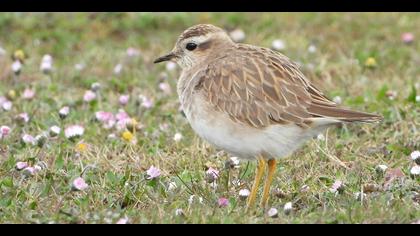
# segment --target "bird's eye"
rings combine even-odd
[[[189,43],[186,45],[186,49],[190,51],[193,51],[195,48],[196,50],[197,44],[193,43]]]

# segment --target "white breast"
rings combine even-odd
[[[322,130],[305,130],[293,124],[287,125],[273,125],[264,129],[258,129],[239,123],[234,122],[225,114],[214,110],[208,102],[203,99],[202,95],[194,93],[191,97],[189,109],[184,110],[185,114],[193,129],[200,137],[217,147],[241,158],[248,159],[254,159],[261,154],[266,158],[282,158],[287,156],[297,149],[306,141]]]

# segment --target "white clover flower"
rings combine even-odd
[[[43,73],[49,73],[52,69],[53,60],[51,55],[47,54],[45,55],[44,55],[41,62],[40,69]]]
[[[333,99],[333,101],[337,104],[341,104],[342,102],[342,98],[339,96],[335,96]]]
[[[218,170],[211,167],[206,171],[206,178],[209,183],[211,183],[215,180],[218,179],[219,175],[219,171]]]
[[[52,56],[48,54],[45,54],[42,58],[42,60],[43,62],[52,63],[53,59],[52,61]]]
[[[416,150],[417,151],[413,151],[410,155],[412,161],[415,161],[420,158],[420,151]]]
[[[131,95],[124,94],[125,95],[121,95],[119,98],[119,101],[120,105],[124,106],[128,104],[130,96]]]
[[[188,200],[188,201],[190,205],[193,204],[195,196],[196,195],[191,195]]]
[[[135,57],[140,56],[141,53],[139,52],[141,51],[135,48],[130,47],[130,48],[127,49],[126,53],[128,57]]]
[[[169,128],[169,124],[167,123],[161,123],[160,125],[159,123],[159,128],[161,131],[165,131]]]
[[[25,144],[35,145],[36,143],[36,141],[34,137],[28,134],[24,134],[22,137],[22,142]]]
[[[330,189],[330,192],[335,193],[340,192],[344,190],[344,185],[342,181],[340,180],[336,180]]]
[[[246,189],[242,189],[239,191],[239,195],[240,199],[244,200],[248,198],[250,194],[250,190]]]
[[[268,216],[272,218],[274,218],[278,217],[278,210],[275,208],[270,208],[267,213]]]
[[[11,129],[10,127],[6,126],[1,126],[0,129],[0,139],[7,137],[10,133]]]
[[[152,108],[153,106],[153,102],[151,98],[150,100],[150,98],[143,95],[139,95],[139,100],[141,107],[143,107],[147,109]]]
[[[413,42],[415,38],[413,33],[409,32],[406,32],[401,35],[401,39],[404,43],[409,44]]]
[[[272,49],[279,51],[285,50],[286,49],[286,45],[284,41],[280,39],[277,39],[273,41],[272,44]]]
[[[35,95],[35,91],[33,89],[27,88],[26,88],[23,93],[22,96],[23,98],[28,100],[33,99]]]
[[[229,34],[229,35],[234,42],[243,42],[245,40],[246,36],[245,32],[241,29],[236,29],[232,31]]]
[[[382,165],[379,165],[375,168],[377,172],[382,173],[383,173],[389,168],[385,165],[381,164]]]
[[[6,54],[6,50],[4,48],[0,47],[0,57],[7,55]]]
[[[284,206],[284,212],[287,216],[288,213],[289,215],[290,213],[293,209],[293,207],[292,202],[287,202]]]
[[[367,194],[363,193],[363,194],[360,192],[356,192],[354,195],[355,199],[359,201],[362,201],[365,197],[366,199]]]
[[[50,126],[49,133],[51,137],[59,136],[58,135],[60,134],[61,130],[61,128],[57,126],[52,126],[51,128]]]
[[[302,192],[308,192],[310,189],[311,188],[307,185],[303,185],[300,190]]]
[[[128,217],[124,217],[120,219],[115,223],[118,224],[128,224],[129,220]]]
[[[35,175],[38,170],[33,167],[27,166],[29,167],[24,168],[22,172],[25,176],[29,177]]]
[[[78,71],[80,71],[84,69],[85,67],[86,66],[82,63],[77,63],[79,64],[75,64],[74,68]]]
[[[67,106],[63,107],[59,110],[59,115],[61,119],[63,119],[67,117],[70,111],[70,108]]]
[[[212,189],[217,190],[218,185],[217,182],[212,182],[210,183],[209,184],[209,185]]]
[[[108,135],[107,138],[111,140],[115,140],[117,138],[116,134],[112,133]]]
[[[167,94],[171,94],[172,90],[171,92],[171,88],[169,84],[170,83],[165,82],[161,82],[160,84],[159,82],[159,88],[163,93],[169,95]]]
[[[177,184],[174,182],[170,182],[168,185],[168,191],[172,191],[176,189],[177,188]]]
[[[195,195],[191,195],[188,200],[188,201],[190,205],[193,204],[196,197]],[[200,197],[199,196],[198,201],[201,205],[203,203],[203,199],[204,198]]]
[[[119,64],[116,65],[113,70],[114,74],[118,74],[116,75],[120,74],[123,68],[123,65],[119,63]]]
[[[420,166],[418,165],[416,165],[412,167],[410,171],[410,174],[415,175],[413,176],[417,176],[420,175]]]
[[[240,161],[238,157],[233,157],[229,158],[225,163],[225,168],[231,168],[229,169],[238,168],[240,167]]]
[[[65,137],[69,139],[82,136],[84,133],[84,128],[82,126],[78,125],[71,125],[65,129]]]
[[[12,66],[12,70],[15,74],[19,74],[21,71],[22,67],[22,63],[18,60],[17,60],[13,62],[11,68]]]
[[[100,122],[105,123],[116,119],[113,113],[104,111],[99,111],[95,113],[95,119]]]
[[[85,93],[83,97],[83,100],[88,103],[89,103],[96,99],[96,93],[90,90],[86,90],[88,91],[85,91]]]
[[[28,114],[26,113],[21,113],[17,115],[16,118],[17,121],[23,123],[28,123],[30,119]]]
[[[153,166],[152,166],[147,170],[146,175],[147,173],[147,179],[149,180],[157,178],[161,175],[161,173],[160,169],[157,168]]]
[[[317,50],[316,46],[312,44],[308,47],[308,52],[311,53],[315,53]]]
[[[17,162],[15,166],[16,170],[20,170],[19,171],[24,169],[29,166],[27,162]]]
[[[233,186],[237,187],[241,187],[243,185],[240,179],[233,179],[235,180],[231,180],[233,181],[231,182]]]
[[[42,147],[45,143],[47,139],[46,135],[44,134],[39,134],[41,135],[37,135],[35,138],[35,142],[37,146]]]
[[[183,137],[181,133],[176,133],[173,138],[173,139],[175,142],[179,142]]]
[[[42,170],[43,168],[39,165],[34,165],[35,172],[38,172]]]
[[[175,62],[170,61],[166,63],[166,70],[169,71],[174,71],[176,69],[177,65]]]
[[[95,113],[95,116],[96,120],[102,123],[104,128],[106,129],[110,129],[114,126],[117,121],[114,115],[110,112],[103,111],[99,111]],[[122,127],[121,129],[125,128],[126,127]]]
[[[2,104],[2,106],[3,110],[8,111],[10,111],[11,110],[13,105],[11,101],[4,101]]]
[[[175,210],[175,215],[178,216],[184,216],[185,215],[183,210],[179,208]]]
[[[229,200],[227,198],[223,197],[222,197],[218,199],[218,203],[219,207],[227,207],[229,204]]]
[[[91,89],[93,92],[98,92],[101,88],[101,84],[97,82],[93,83],[92,82]]]
[[[75,191],[82,191],[88,188],[89,186],[82,177],[77,177],[79,178],[74,179],[72,183],[72,190]]]

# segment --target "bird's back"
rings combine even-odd
[[[194,90],[201,90],[216,110],[226,113],[232,120],[250,125],[257,128],[263,128],[275,124],[292,123],[304,128],[310,127],[315,119],[331,120],[331,123],[361,121],[368,122],[381,120],[380,116],[362,112],[353,111],[342,108],[328,98],[306,78],[295,63],[285,56],[269,49],[243,44],[238,44],[233,48],[229,49],[212,58],[207,65],[202,65],[200,70],[194,76]]]

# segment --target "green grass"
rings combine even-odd
[[[0,140],[0,223],[113,223],[125,216],[133,223],[409,223],[420,220],[419,201],[419,177],[410,176],[410,152],[420,149],[419,119],[419,102],[414,101],[420,90],[420,15],[407,13],[148,13],[87,13],[64,14],[40,13],[1,13],[0,18],[0,46],[8,52],[0,60],[0,96],[13,89],[17,94],[11,112],[0,111],[0,125],[11,126],[12,132],[6,139]],[[238,169],[224,169],[225,163],[230,156],[214,149],[194,135],[186,120],[178,110],[179,105],[175,91],[179,69],[167,72],[173,94],[165,95],[158,88],[160,74],[165,71],[165,65],[153,65],[152,60],[173,48],[176,38],[184,29],[198,23],[211,23],[230,30],[238,27],[246,32],[246,43],[269,47],[274,39],[280,38],[288,44],[284,54],[303,65],[304,74],[331,97],[340,96],[345,107],[383,114],[385,120],[379,124],[358,124],[329,129],[324,141],[315,139],[290,157],[280,161],[268,207],[276,207],[279,211],[278,218],[270,218],[263,209],[257,207],[256,213],[245,213],[245,201],[237,197],[241,188],[251,188],[256,164],[242,161]],[[115,130],[107,130],[93,120],[96,110],[117,112],[120,107],[117,100],[120,94],[131,94],[130,103],[123,109],[143,125],[143,129],[135,133],[138,143],[134,145],[123,140]],[[23,132],[36,136],[56,124],[63,129],[70,124],[81,124],[86,128],[84,136],[75,142],[69,141],[62,134],[57,138],[49,139],[43,148],[22,145],[20,141]],[[362,201],[353,196],[368,184],[375,184],[382,187],[386,180],[374,170],[379,163],[401,170],[405,176],[390,188],[367,194]],[[15,78],[10,68],[12,52],[21,48],[27,55],[21,76]],[[26,161],[33,165],[43,161],[47,167],[28,179],[14,167],[17,161]],[[101,82],[101,100],[90,104],[83,103],[83,93],[95,82]],[[49,75],[42,74],[38,68],[43,54],[53,55],[55,70]],[[209,165],[221,171],[216,188],[205,181],[205,172]],[[72,180],[81,175],[84,169],[83,177],[90,186],[84,191],[71,191]],[[139,108],[135,101],[141,93],[154,99],[154,106],[150,109]],[[153,164],[163,172],[157,180],[146,180],[146,171]],[[28,86],[36,89],[36,97],[30,102],[19,97]],[[18,125],[13,117],[25,111],[32,117],[28,124]],[[344,192],[338,195],[328,190],[337,179],[345,183]],[[416,38],[412,44],[406,46],[400,38],[403,32],[412,32]],[[128,60],[125,54],[128,47],[140,48],[141,56]],[[65,120],[59,120],[58,111],[64,105],[72,106],[70,114]],[[378,64],[372,70],[363,65],[367,57],[374,57]],[[283,213],[283,205],[290,200],[295,208],[289,216]],[[79,154],[74,149],[80,140],[88,145],[88,150]],[[228,207],[218,207],[217,202],[221,196],[229,199]],[[119,63],[125,63],[122,73],[116,76],[112,69]],[[349,168],[345,169],[332,160],[330,156],[340,158]],[[390,100],[385,94],[390,90],[397,92],[396,99]],[[84,63],[87,67],[80,72],[74,69],[76,63]],[[184,136],[180,143],[172,140],[177,131]],[[311,54],[306,50],[310,44],[316,45],[317,51]],[[169,192],[168,184],[175,181],[177,188]],[[175,216],[176,209],[182,209],[185,216]],[[188,200],[192,194],[198,197],[191,205]],[[167,130],[161,131],[159,126],[164,123],[168,124]],[[108,139],[109,133],[116,133],[117,139]],[[303,185],[310,186],[308,191],[300,191]],[[277,189],[285,194],[276,194]]]

